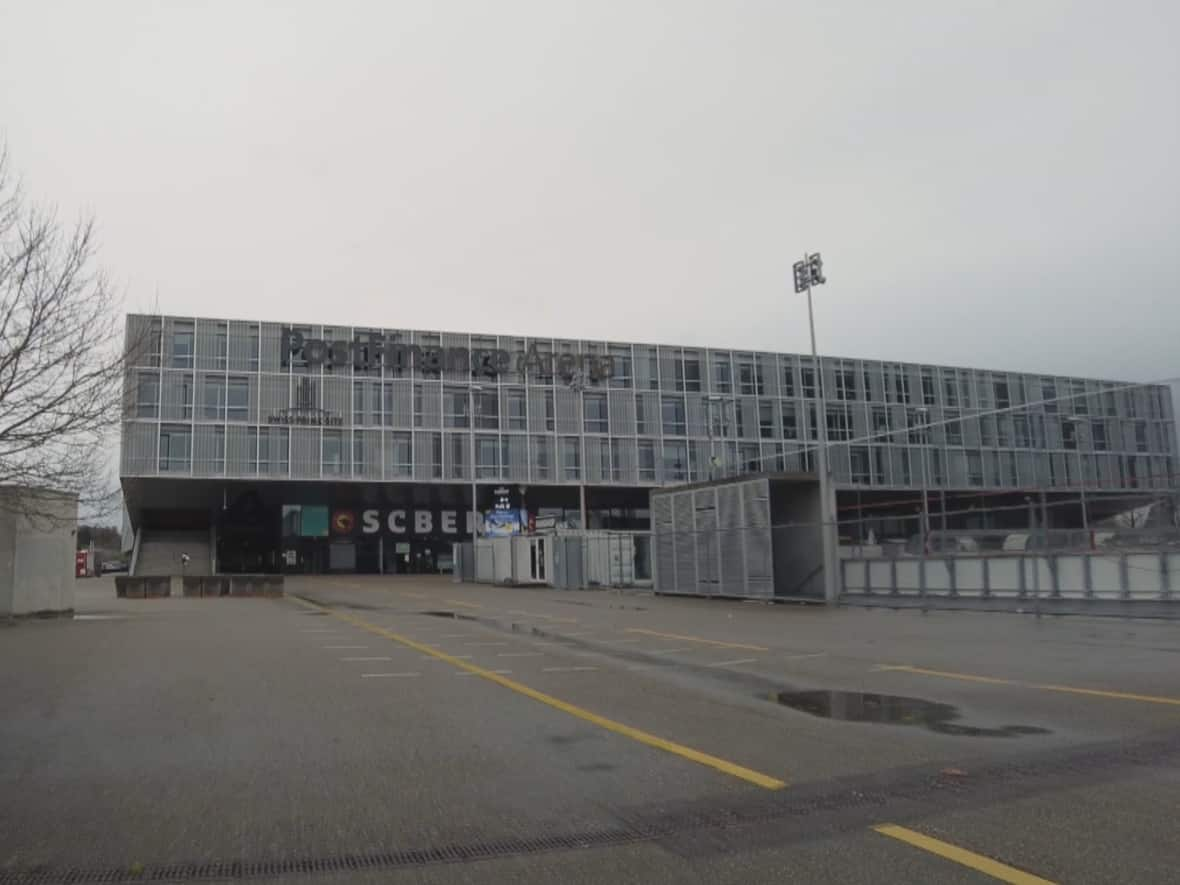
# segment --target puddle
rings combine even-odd
[[[989,728],[957,723],[960,715],[955,706],[910,697],[834,690],[785,691],[770,695],[770,699],[790,708],[818,717],[851,722],[886,724],[921,727],[940,734],[973,737],[1013,737],[1051,733],[1048,729],[1031,726],[1011,725]]]
[[[478,619],[475,616],[451,611],[428,610],[419,612],[419,614],[427,616],[451,619],[474,621]]]

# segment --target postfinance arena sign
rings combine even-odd
[[[343,367],[351,364],[355,370],[369,370],[383,367],[397,372],[415,368],[423,372],[470,372],[472,376],[496,377],[514,368],[523,377],[545,378],[556,377],[569,382],[580,376],[595,381],[610,378],[614,373],[614,356],[607,354],[556,354],[540,352],[535,344],[513,355],[506,350],[457,347],[426,347],[400,342],[377,333],[360,332],[351,340],[331,340],[307,337],[297,329],[282,327],[281,363],[284,368],[298,360],[310,367]]]

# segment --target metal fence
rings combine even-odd
[[[652,538],[649,532],[574,531],[498,538],[483,538],[455,545],[454,580],[484,583],[551,586],[561,589],[591,589],[603,587],[649,587],[652,583]]]

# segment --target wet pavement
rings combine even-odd
[[[1052,881],[1173,881],[1180,854],[1169,834],[1180,761],[1180,627],[1162,623],[976,614],[838,610],[663,598],[607,591],[574,593],[452,584],[447,580],[355,578],[292,579],[287,599],[116,600],[109,580],[80,582],[77,619],[21,623],[0,633],[0,883],[63,879],[189,881],[238,878],[313,881],[681,881],[942,882],[995,880],[993,864]]]

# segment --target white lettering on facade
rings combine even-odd
[[[379,531],[380,525],[378,514],[378,510],[363,510],[362,519],[362,531],[366,534],[372,534]]]
[[[454,511],[442,511],[441,515],[441,531],[447,534],[456,534],[456,515]]]
[[[405,523],[405,510],[391,510],[387,520],[389,531],[396,534],[404,534],[406,530]]]
[[[414,511],[414,530],[416,534],[430,534],[433,528],[433,517],[431,511]]]

